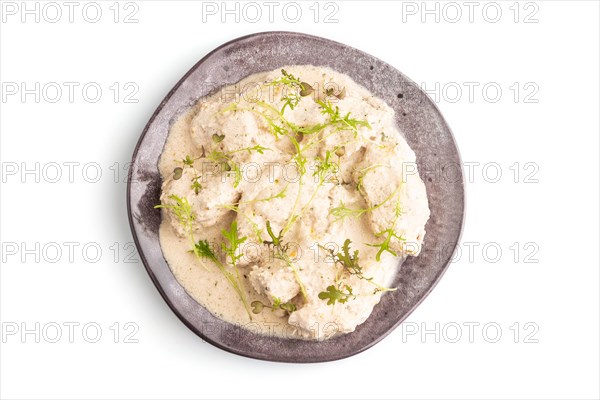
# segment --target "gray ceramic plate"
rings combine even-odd
[[[134,152],[128,187],[128,208],[131,227],[138,250],[148,272],[162,296],[179,318],[193,331],[212,344],[230,352],[259,359],[288,362],[319,362],[344,358],[358,353],[374,345],[401,323],[428,294],[443,275],[461,233],[464,211],[464,186],[459,154],[451,131],[436,106],[415,84],[393,67],[378,59],[354,48],[322,38],[291,32],[265,32],[239,38],[220,46],[201,60],[182,78],[161,103],[145,128]],[[214,316],[192,298],[176,280],[164,258],[159,244],[158,231],[161,215],[153,206],[159,203],[161,180],[157,166],[171,123],[184,111],[216,87],[204,83],[209,82],[225,86],[237,82],[248,75],[293,64],[308,64],[330,67],[351,77],[395,109],[397,122],[417,156],[420,172],[426,184],[431,216],[426,228],[427,234],[421,254],[406,261],[396,279],[397,291],[386,293],[369,318],[352,333],[319,342],[264,336],[232,325]]]

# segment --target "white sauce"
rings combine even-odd
[[[396,273],[402,257],[418,254],[429,212],[424,185],[416,172],[415,156],[394,124],[393,110],[347,76],[326,68],[309,66],[285,66],[288,73],[311,85],[315,92],[300,99],[295,108],[286,107],[283,114],[286,120],[295,125],[305,127],[330,121],[317,100],[329,100],[334,108],[339,107],[340,119],[350,112],[350,119],[368,121],[369,127],[359,123],[356,130],[341,122],[304,136],[299,144],[306,159],[306,174],[298,181],[295,146],[289,138],[271,133],[266,117],[275,118],[284,105],[283,94],[298,93],[295,89],[269,83],[282,77],[280,70],[256,74],[199,102],[175,122],[170,131],[159,165],[164,184],[161,199],[162,204],[172,204],[171,194],[187,199],[194,212],[193,239],[219,244],[225,241],[220,233],[236,220],[240,237],[248,237],[242,246],[245,255],[238,263],[248,303],[258,300],[268,306],[276,296],[284,303],[290,301],[298,307],[290,314],[283,310],[272,311],[266,307],[251,320],[239,297],[217,266],[208,259],[200,260],[191,251],[192,243],[185,228],[169,209],[163,209],[160,239],[164,255],[176,278],[191,296],[218,317],[259,332],[281,336],[320,339],[352,331],[369,316],[382,293],[373,294],[377,284],[387,287]],[[372,278],[372,282],[344,272],[340,263],[334,265],[326,252],[317,245],[336,244],[338,253],[346,239],[351,239],[350,254],[357,250],[364,277]],[[291,267],[281,260],[272,256],[272,247],[262,243],[270,238],[265,228],[268,220],[275,235],[284,230],[283,241],[290,244],[287,254],[294,259]],[[352,288],[352,296],[344,303],[329,304],[318,296],[337,281],[339,290],[347,292],[346,285]],[[208,159],[212,150],[228,153],[225,163],[240,166],[243,178],[236,186],[235,176]],[[329,149],[331,161],[339,166],[322,181],[313,175],[320,164],[315,159],[324,160]],[[383,242],[388,228],[393,228],[389,248],[399,256],[383,251],[380,261],[375,261],[379,248],[367,245]],[[339,219],[330,211],[341,203],[352,210],[369,209],[349,218]],[[180,161],[188,155],[195,160],[193,167],[187,166]],[[195,176],[202,187],[196,194],[191,182]],[[235,272],[223,254],[220,259],[231,273]],[[324,90],[329,87],[342,99],[325,95]],[[236,151],[258,145],[269,150]],[[173,180],[174,170],[182,167],[182,177]],[[229,208],[239,202],[237,213]],[[402,213],[396,218],[396,209],[399,204]],[[254,102],[258,95],[263,103]]]

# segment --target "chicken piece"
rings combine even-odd
[[[270,263],[268,267],[256,265],[253,265],[249,274],[249,279],[253,287],[257,293],[266,295],[272,303],[277,299],[283,303],[287,302],[296,296],[300,292],[300,287],[296,279],[292,270],[281,261],[277,260]]]
[[[210,150],[215,142],[212,135],[220,135],[222,130],[220,120],[217,116],[223,105],[221,102],[208,101],[199,104],[196,114],[193,117],[190,124],[190,136],[195,146],[199,148],[203,148],[207,151]]]
[[[209,102],[200,105],[197,113],[191,121],[190,135],[194,144],[200,149],[204,149],[208,158],[212,152],[226,153],[229,159],[241,164],[249,161],[253,152],[244,150],[258,145],[271,151],[275,148],[273,135],[262,135],[258,127],[264,123],[257,118],[261,118],[250,111],[242,110],[236,110],[222,111],[231,103]]]
[[[338,302],[334,305],[328,304],[328,300],[319,298],[319,293],[327,291],[328,286],[335,285],[337,270],[334,265],[323,259],[319,261],[319,268],[303,268],[299,262],[300,275],[308,294],[308,300],[294,312],[289,317],[288,323],[298,328],[305,337],[316,339],[325,339],[339,333],[346,333],[354,331],[357,325],[362,324],[371,313],[374,306],[380,301],[382,292],[374,290],[380,286],[387,287],[391,282],[397,271],[398,259],[388,254],[384,254],[379,263],[371,258],[366,258],[361,261],[366,276],[370,277],[370,280],[362,279],[356,275],[343,277],[339,290],[348,294],[345,284],[352,288],[352,293],[344,303]]]
[[[327,214],[329,204],[328,193],[333,184],[328,182],[320,186],[312,173],[315,164],[309,162],[306,166],[307,171],[301,186],[295,172],[288,172],[295,169],[291,163],[275,165],[269,173],[263,173],[260,181],[247,184],[240,199],[238,215],[238,223],[240,234],[259,241],[270,240],[266,230],[266,224],[268,220],[275,236],[285,227],[294,215],[299,218],[290,225],[293,229],[286,233],[288,240],[297,235],[297,230],[301,229],[307,235],[326,230],[328,225]],[[261,231],[260,239],[257,235],[257,231]]]
[[[345,303],[336,303],[334,307],[328,305],[326,301],[316,298],[303,306],[289,316],[288,323],[298,328],[304,336],[315,339],[326,339],[336,334],[352,332],[359,324],[363,323],[370,314],[374,306],[379,302],[381,295],[377,294],[373,295],[369,293],[365,293],[359,302],[354,299],[350,299]],[[353,286],[354,293],[357,293],[357,287]],[[323,286],[322,291],[327,290]]]
[[[398,135],[394,137],[396,142],[383,146],[372,146],[367,149],[363,161],[357,169],[355,175],[355,179],[366,201],[369,211],[367,215],[373,231],[383,241],[390,235],[390,249],[408,255],[419,255],[425,233],[424,227],[430,215],[425,187],[418,173],[415,155],[403,138]]]
[[[210,227],[218,223],[230,210],[222,205],[230,205],[238,201],[240,195],[230,182],[217,175],[199,176],[198,171],[191,167],[185,166],[179,179],[175,179],[171,176],[163,182],[161,197],[161,204],[166,205],[175,204],[176,200],[170,197],[173,195],[186,200],[194,211],[193,229],[197,230]],[[185,236],[189,234],[179,220],[172,208],[166,207],[164,209],[176,232],[181,236]],[[198,176],[197,182],[201,185],[197,195],[192,185],[194,181]]]
[[[265,227],[268,220],[274,233],[276,236],[284,227],[289,216],[292,211],[294,199],[297,193],[297,184],[293,183],[288,183],[278,179],[269,184],[259,183],[246,185],[239,202],[237,219],[240,236],[247,236],[250,241],[261,244],[263,240],[270,240]],[[265,176],[261,178],[265,180],[270,179]]]

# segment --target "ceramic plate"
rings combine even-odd
[[[320,362],[344,358],[358,353],[374,345],[400,324],[429,293],[444,273],[461,234],[464,211],[464,187],[460,157],[451,131],[434,103],[411,81],[394,67],[364,52],[340,43],[309,35],[287,32],[265,32],[239,38],[222,45],[200,60],[175,86],[158,107],[145,128],[134,152],[129,178],[127,199],[130,223],[138,251],[149,274],[162,296],[179,318],[193,331],[207,341],[225,350],[251,358],[287,362]],[[200,98],[257,72],[270,70],[293,64],[309,64],[329,67],[351,77],[396,110],[396,121],[416,155],[420,173],[426,185],[431,215],[426,227],[426,236],[421,255],[407,258],[394,283],[398,290],[384,294],[370,317],[353,332],[324,341],[308,341],[265,336],[230,324],[214,316],[188,294],[175,278],[165,260],[159,242],[158,231],[161,219],[160,211],[154,207],[159,201],[161,179],[158,169],[158,162],[172,122]]]

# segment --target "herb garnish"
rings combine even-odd
[[[311,85],[305,82],[301,82],[299,78],[293,76],[283,69],[281,69],[282,77],[276,79],[268,84],[272,86],[280,85],[284,85],[284,91],[287,89],[291,91],[290,93],[285,93],[282,99],[284,103],[280,114],[284,114],[285,108],[289,106],[292,111],[298,104],[301,98],[310,95],[314,90]]]
[[[258,314],[262,312],[263,308],[268,308],[274,311],[279,310],[283,310],[291,314],[293,312],[297,310],[296,305],[290,301],[286,302],[282,302],[281,298],[273,297],[273,303],[271,306],[263,303],[259,300],[253,301],[251,304],[253,314]]]
[[[176,167],[173,171],[173,179],[176,180],[180,179],[182,176],[185,168],[190,168],[193,170],[194,174],[191,180],[191,184],[190,188],[194,190],[195,194],[199,194],[199,192],[202,188],[200,183],[201,175],[196,169],[194,165],[195,159],[186,154],[186,157],[180,161],[184,167]],[[200,158],[204,156],[198,157]]]
[[[367,121],[350,118],[350,111],[342,117],[340,114],[339,107],[335,105],[335,110],[329,101],[318,100],[317,103],[321,106],[322,110],[322,114],[328,115],[329,119],[328,124],[336,127],[340,130],[349,129],[353,131],[356,137],[358,131],[358,127],[361,126],[367,127],[368,129],[372,129],[371,125]]]
[[[353,217],[357,218],[364,214],[364,213],[373,211],[381,207],[391,200],[394,196],[398,195],[398,201],[396,205],[397,210],[399,206],[399,194],[402,183],[381,202],[373,206],[366,208],[348,208],[341,199],[339,206],[331,208],[329,211],[330,214],[336,217],[336,220],[340,220],[349,217]],[[359,180],[361,186],[362,188],[362,182],[363,181]]]
[[[328,286],[325,291],[318,294],[319,299],[327,300],[327,305],[335,305],[336,302],[343,304],[347,302],[351,298],[356,298],[356,295],[354,295],[350,286],[346,285],[342,288],[342,284],[338,284],[338,286],[332,285]]]
[[[378,247],[379,249],[376,255],[376,260],[380,262],[381,254],[386,251],[395,256],[398,254],[389,247],[392,239],[395,238],[401,241],[405,241],[405,238],[399,235],[395,231],[395,227],[399,218],[402,213],[400,201],[400,197],[399,194],[394,208],[394,218],[390,226],[384,230],[375,234],[376,237],[383,237],[383,241],[378,244],[367,244],[373,247]]]
[[[397,288],[387,288],[373,281],[373,277],[368,278],[364,275],[362,267],[359,262],[359,250],[355,250],[351,253],[350,247],[351,241],[350,239],[346,239],[342,247],[342,252],[335,253],[334,249],[329,249],[322,246],[318,246],[328,252],[335,265],[340,265],[342,269],[342,273],[355,276],[360,279],[367,281],[377,287],[375,288],[374,294],[381,291],[393,291]],[[339,281],[341,277],[337,277],[335,281]]]
[[[186,197],[180,197],[174,194],[167,197],[175,202],[164,204],[160,204],[153,207],[157,209],[162,208],[171,210],[178,221],[183,227],[193,247],[195,242],[194,237],[194,231],[193,222],[195,221],[196,217]]]

